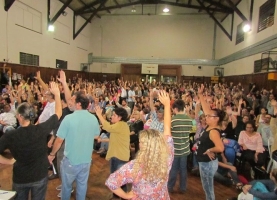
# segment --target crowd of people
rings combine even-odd
[[[56,79],[52,78],[48,84],[43,81],[39,71],[33,81],[28,80],[13,84],[6,84],[2,91],[1,101],[0,128],[2,135],[0,139],[0,153],[9,150],[14,159],[10,159],[0,156],[0,163],[14,165],[13,172],[13,188],[17,193],[16,199],[24,200],[28,198],[30,190],[32,199],[44,199],[47,188],[47,182],[53,178],[48,177],[48,168],[50,164],[57,170],[53,176],[60,177],[62,182],[57,188],[60,192],[59,197],[64,200],[69,199],[73,190],[72,183],[76,182],[76,198],[81,200],[86,198],[87,185],[91,164],[93,149],[104,155],[110,164],[110,175],[105,184],[113,193],[113,199],[170,199],[169,193],[177,192],[175,186],[179,174],[179,192],[185,194],[187,189],[187,177],[188,166],[192,166],[191,172],[200,174],[203,189],[207,200],[215,200],[214,180],[227,185],[232,185],[243,192],[253,194],[256,199],[264,199],[262,193],[268,193],[267,199],[277,199],[276,182],[276,169],[271,172],[268,180],[256,180],[245,185],[237,172],[248,167],[253,175],[252,179],[258,178],[259,171],[266,171],[270,149],[277,150],[277,145],[275,145],[277,104],[272,90],[259,89],[254,85],[250,87],[247,94],[241,84],[227,83],[212,84],[184,83],[167,85],[159,82],[147,82],[139,83],[122,79],[99,82],[84,80],[80,78],[67,79],[64,71],[60,71]],[[127,191],[127,184],[132,184],[131,190]],[[130,147],[134,147],[134,156]]]

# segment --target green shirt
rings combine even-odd
[[[190,154],[190,150],[189,135],[192,128],[192,119],[186,115],[184,114],[178,114],[172,117],[171,126],[171,132],[174,144],[174,156],[186,156]]]

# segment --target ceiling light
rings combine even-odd
[[[53,32],[54,32],[55,27],[53,25],[49,25],[48,27],[48,31]]]
[[[164,8],[163,11],[164,12],[166,13],[170,11],[169,10],[168,8]]]
[[[244,24],[246,25],[243,26],[243,31],[245,32],[249,32],[251,29],[251,27],[249,23],[248,22]]]
[[[133,6],[131,11],[132,13],[136,12],[136,10],[135,6]]]

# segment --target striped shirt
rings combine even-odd
[[[189,155],[190,151],[189,135],[192,128],[192,119],[186,115],[184,114],[178,114],[172,117],[171,126],[171,132],[174,144],[174,156],[185,156]]]

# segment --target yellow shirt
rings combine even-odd
[[[109,144],[109,146],[108,151],[106,156],[106,160],[110,160],[110,158],[115,157],[123,161],[129,161],[130,153],[130,132],[128,124],[126,122],[120,121],[114,124],[110,124],[110,123],[106,121],[101,125],[103,125],[103,129],[110,133]]]

